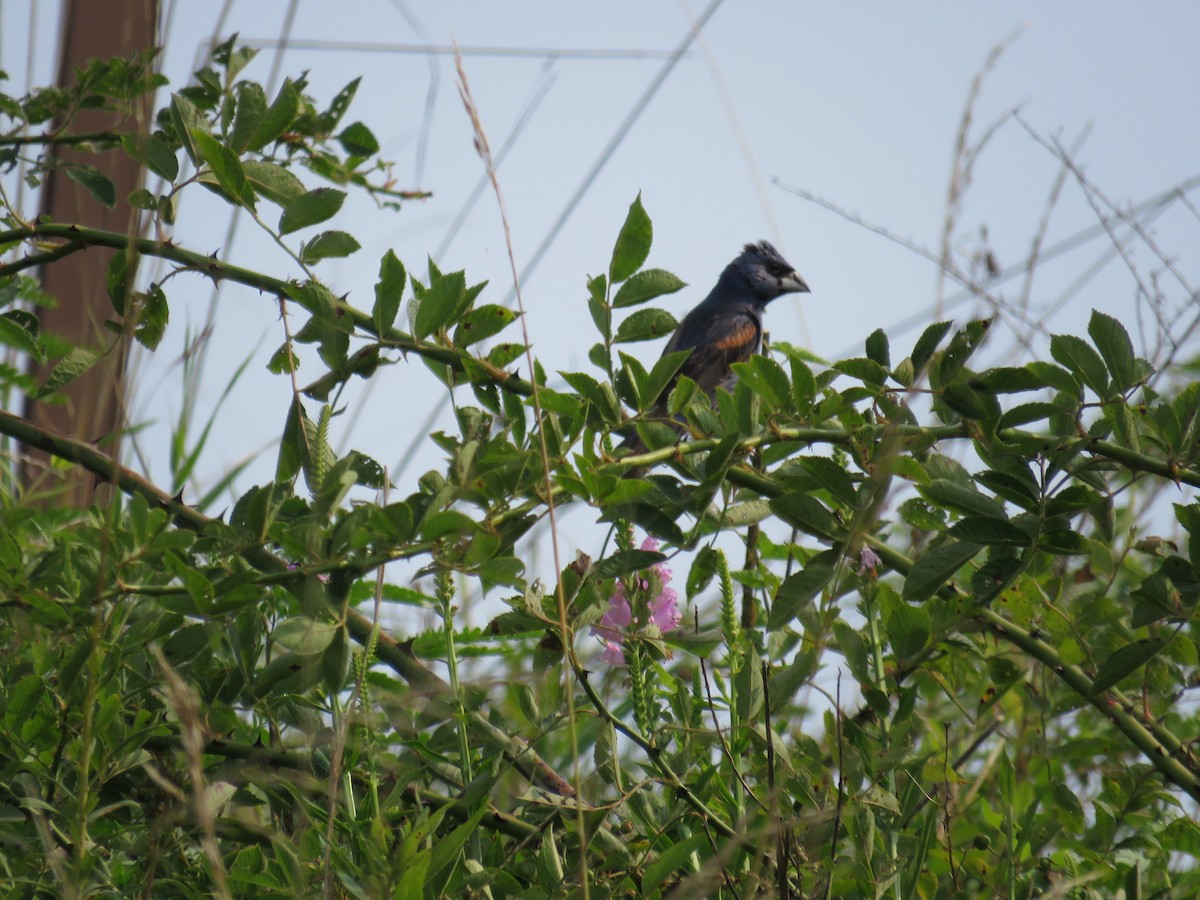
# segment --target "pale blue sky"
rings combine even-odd
[[[1200,173],[1196,56],[1200,4],[1063,2],[851,4],[724,1],[704,29],[713,68],[697,43],[678,64],[595,180],[523,289],[535,350],[549,370],[584,368],[593,336],[584,304],[584,279],[603,270],[626,209],[639,190],[656,227],[650,265],[671,269],[691,286],[662,304],[679,316],[699,300],[744,241],[773,237],[812,287],[812,294],[771,307],[767,324],[775,339],[807,344],[824,356],[860,352],[865,335],[882,325],[902,357],[933,314],[937,270],[930,262],[780,188],[772,179],[813,192],[933,251],[940,245],[955,137],[971,83],[996,43],[1025,26],[985,82],[972,127],[976,137],[1015,107],[1032,129],[1070,143],[1091,127],[1078,159],[1091,179],[1118,205],[1140,202]],[[430,57],[361,48],[316,49],[311,42],[462,45],[476,47],[659,51],[650,59],[469,55],[465,62],[480,114],[497,151],[536,92],[546,93],[500,170],[520,268],[524,268],[605,146],[689,29],[685,7],[675,2],[537,3],[411,2],[420,35],[392,1],[300,3],[280,73],[309,71],[310,91],[324,101],[355,75],[364,81],[347,119],[368,122],[395,163],[397,187],[430,189],[434,198],[390,214],[357,197],[330,225],[355,232],[364,249],[317,269],[334,291],[369,309],[379,257],[389,247],[420,273],[482,173],[456,91],[451,58],[433,57],[438,78],[426,140],[420,141],[431,79]],[[290,392],[286,380],[266,375],[262,364],[283,338],[273,302],[252,292],[229,288],[218,309],[200,407],[216,401],[234,365],[258,348],[249,373],[230,399],[200,475],[206,480],[280,433]],[[978,247],[983,223],[1001,266],[1017,264],[1027,253],[1058,165],[1015,121],[1008,120],[981,156],[954,235],[961,259]],[[424,367],[414,360],[382,370],[371,393],[350,395],[353,430],[336,438],[393,467],[442,394]],[[140,437],[153,474],[163,481],[169,424],[181,404],[178,356],[186,325],[203,321],[210,289],[200,278],[171,280],[172,322],[159,358],[143,362],[136,413],[159,423]],[[252,224],[244,221],[226,246],[227,208],[194,190],[182,210],[176,241],[287,278],[298,273]],[[440,261],[444,269],[466,268],[468,279],[492,281],[482,300],[498,303],[508,290],[508,264],[494,198],[485,192]],[[28,0],[0,6],[1,50],[11,89],[24,89],[31,43],[35,83],[52,77],[59,4],[36,0],[37,32],[30,41]],[[1081,332],[1093,305],[1125,319],[1137,341],[1133,277],[1120,261],[1111,263],[1049,321],[1052,330]],[[172,11],[164,69],[177,86],[216,27],[221,4],[164,2]],[[1110,246],[1102,237],[1047,265],[1034,285],[1033,310],[1045,309]],[[286,2],[230,2],[221,32],[264,43],[279,40]],[[1197,283],[1197,216],[1178,204],[1154,223],[1155,238]],[[1050,225],[1050,243],[1097,222],[1077,186],[1068,182]],[[430,444],[413,472],[394,473],[403,492],[440,455]],[[245,75],[266,81],[276,52],[265,48]],[[1144,278],[1161,265],[1144,245],[1130,251]],[[271,477],[275,452],[269,450],[241,487]],[[715,70],[736,109],[736,127],[714,82]],[[1164,278],[1169,303],[1182,304],[1184,289]],[[649,362],[662,347],[646,343],[632,348]],[[921,324],[902,333],[893,326],[911,318]],[[996,351],[1013,340],[1001,329]],[[764,204],[751,168],[766,186]],[[738,144],[740,126],[753,161]],[[998,289],[1014,297],[1019,281]]]

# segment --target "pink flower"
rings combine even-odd
[[[618,580],[607,609],[597,624],[592,626],[592,633],[600,637],[604,648],[599,658],[610,665],[621,666],[626,663],[621,645],[630,638],[643,634],[647,637],[658,637],[678,628],[682,619],[676,591],[668,586],[673,575],[664,563],[658,563],[638,575],[635,582],[633,603],[627,595],[625,583]],[[641,550],[656,551],[659,545],[657,540],[648,536],[641,544]]]
[[[860,552],[858,572],[861,575],[874,575],[877,569],[882,563],[880,556],[871,547],[864,545]]]
[[[604,649],[600,655],[599,659],[611,667],[622,667],[626,665],[624,654],[619,643],[608,641],[603,642]]]
[[[650,623],[656,627],[661,635],[677,629],[683,617],[677,605],[677,594],[673,589],[664,588],[660,594],[649,602]]]

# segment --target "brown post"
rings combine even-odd
[[[64,4],[57,83],[62,87],[75,83],[74,71],[89,60],[128,56],[155,45],[158,0],[69,0]],[[118,337],[103,326],[114,315],[104,276],[113,251],[93,247],[44,267],[41,274],[44,291],[57,300],[56,308],[38,310],[42,331],[97,350],[108,349]],[[117,435],[124,426],[126,345],[122,341],[98,364],[59,394],[60,402],[26,401],[26,416],[41,427],[90,442],[104,441],[104,450],[117,455]],[[109,178],[115,186],[116,204],[111,211],[94,199],[86,189],[56,170],[49,173],[42,190],[42,213],[61,223],[70,223],[135,235],[138,228],[138,211],[125,202],[130,193],[142,185],[143,171],[122,149],[92,154],[60,147],[53,151],[59,158],[93,166]],[[83,507],[91,502],[95,489],[94,477],[77,468],[49,473],[47,455],[28,449],[22,469],[24,486],[55,505]],[[102,131],[119,125],[123,131],[148,130],[154,98],[147,96],[128,120],[107,110],[83,110],[75,116],[67,133]],[[32,364],[30,372],[41,381],[48,371]]]

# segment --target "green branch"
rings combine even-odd
[[[163,259],[218,281],[226,280],[253,288],[296,303],[314,316],[325,313],[289,295],[288,289],[293,283],[225,262],[178,246],[169,241],[159,241],[147,238],[131,238],[127,235],[74,225],[40,223],[0,232],[0,245],[36,240],[61,240],[80,249],[96,246],[118,249],[134,248],[140,254]],[[364,332],[379,339],[384,345],[446,365],[459,374],[465,372],[463,352],[418,339],[395,328],[378,331],[372,316],[342,301],[338,301],[337,311]],[[532,386],[528,381],[507,373],[499,373],[492,379],[499,388],[525,396],[532,394]],[[0,278],[29,266],[24,260],[8,265],[0,265]],[[475,359],[479,366],[486,370],[494,368],[487,360]],[[58,247],[49,253],[64,255]],[[34,257],[39,262],[51,261],[43,257]]]

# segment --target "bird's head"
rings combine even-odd
[[[729,267],[740,273],[759,302],[764,304],[785,293],[807,293],[810,289],[803,279],[768,241],[746,244],[742,253]]]

